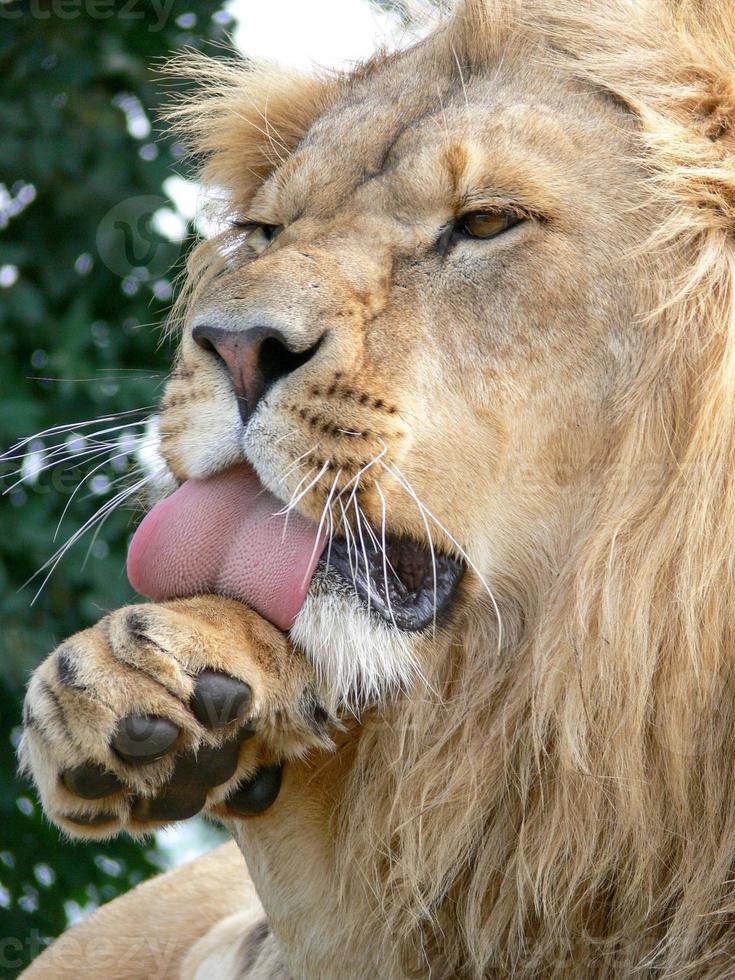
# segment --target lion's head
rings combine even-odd
[[[291,634],[315,660],[334,695],[363,703],[387,696],[380,722],[367,719],[341,830],[346,880],[355,859],[379,900],[387,947],[406,957],[432,956],[441,976],[619,976],[648,971],[722,977],[724,949],[732,951],[735,800],[732,787],[735,509],[735,323],[732,316],[735,263],[735,17],[728,1],[468,0],[426,40],[342,76],[300,77],[272,67],[198,62],[203,91],[176,111],[203,162],[202,179],[224,197],[227,226],[194,252],[178,362],[161,407],[161,450],[176,479],[207,476],[246,460],[269,491],[333,532],[333,567],[319,571]]]

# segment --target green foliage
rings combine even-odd
[[[170,303],[172,272],[166,266],[183,255],[183,246],[162,237],[150,223],[151,201],[136,201],[142,195],[162,195],[162,184],[174,171],[182,149],[155,129],[156,110],[170,97],[171,83],[162,84],[153,67],[172,51],[222,38],[227,23],[219,12],[220,0],[192,0],[185,4],[80,0],[0,0],[0,332],[0,452],[22,437],[47,428],[154,405],[170,353],[161,342],[160,326]],[[0,691],[0,977],[9,975],[36,950],[40,939],[57,934],[68,922],[64,902],[83,906],[113,897],[156,869],[149,852],[128,840],[95,847],[68,844],[41,818],[32,788],[16,780],[12,741],[17,739],[23,689],[29,670],[61,640],[133,597],[124,574],[125,553],[132,526],[132,511],[124,508],[107,519],[85,563],[86,541],[71,549],[34,604],[30,605],[42,578],[22,586],[64,540],[116,492],[86,475],[102,460],[89,453],[85,463],[24,480],[0,500],[0,653],[3,669]],[[121,443],[119,459],[102,467],[95,476],[130,482],[133,461]],[[0,463],[6,488],[14,484],[17,461]],[[30,446],[48,451],[65,433]],[[67,502],[69,507],[55,544],[55,527]]]

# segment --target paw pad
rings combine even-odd
[[[201,790],[195,794],[172,785],[164,795],[149,799],[140,799],[132,806],[131,815],[136,819],[142,821],[159,821],[170,822],[188,819],[199,813],[206,803],[206,790]]]
[[[129,715],[121,720],[112,742],[112,748],[125,762],[143,764],[158,760],[169,752],[180,735],[179,727],[166,718],[150,716]]]
[[[238,720],[244,720],[250,707],[252,695],[250,686],[235,678],[213,670],[204,670],[198,675],[190,702],[190,708],[197,720],[210,729],[221,729]]]
[[[122,783],[114,774],[95,764],[89,763],[67,771],[62,776],[62,782],[69,791],[79,797],[86,800],[96,800],[108,796],[122,788]]]
[[[264,812],[274,803],[280,792],[282,780],[282,766],[278,765],[262,766],[249,780],[240,784],[228,798],[226,802],[229,809],[235,814],[247,816],[256,815]]]

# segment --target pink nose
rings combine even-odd
[[[283,332],[276,327],[256,326],[243,330],[231,329],[204,323],[195,325],[192,334],[193,339],[202,349],[210,351],[224,363],[230,376],[237,399],[242,420],[245,424],[255,411],[261,398],[277,381],[291,374],[311,360],[321,343],[321,339],[305,350],[295,349]]]

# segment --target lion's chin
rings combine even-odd
[[[403,632],[376,614],[356,593],[354,586],[332,565],[322,561],[318,567],[305,601],[290,631],[291,640],[304,651],[314,664],[322,686],[322,695],[329,701],[332,710],[347,706],[355,711],[365,708],[390,692],[411,687],[422,677],[418,649],[423,634]]]

